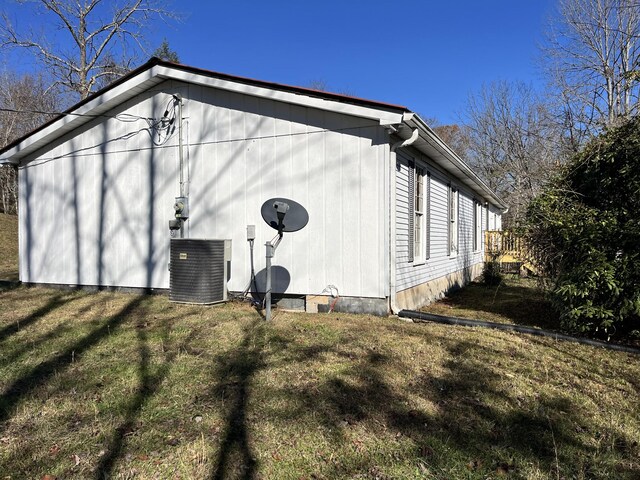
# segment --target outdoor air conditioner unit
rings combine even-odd
[[[227,301],[227,283],[230,272],[231,250],[231,240],[191,239],[171,239],[170,254],[170,301],[186,303],[209,304]]]

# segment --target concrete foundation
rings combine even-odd
[[[338,297],[337,299],[328,295],[311,295],[306,297],[306,311],[310,313],[324,313],[330,311],[332,304],[334,312],[348,313],[367,314],[379,316],[387,316],[389,313],[388,302],[387,298]]]
[[[278,308],[280,309],[294,311],[305,311],[305,297],[284,297],[279,299],[276,303]]]
[[[478,263],[462,270],[403,291],[396,293],[396,302],[400,309],[417,309],[441,298],[450,292],[460,288],[482,274],[483,267],[484,263]]]

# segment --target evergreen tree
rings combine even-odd
[[[153,52],[153,56],[161,59],[167,61],[174,63],[181,63],[178,55],[175,51],[171,49],[168,42],[166,38],[165,38],[160,46]]]

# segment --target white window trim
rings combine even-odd
[[[485,231],[489,231],[490,230],[489,225],[489,203],[487,202],[485,203],[485,207],[484,209],[486,217],[485,220]]]
[[[474,252],[480,252],[482,249],[482,205],[480,201],[474,199],[473,203],[474,207],[474,225],[473,242],[474,240],[473,249]]]
[[[425,198],[426,205],[425,207],[426,211],[425,220],[425,260],[429,260],[431,257],[431,172],[427,169],[425,179],[426,177]]]
[[[413,224],[414,228],[413,237],[413,264],[416,265],[424,264],[426,260],[426,239],[429,237],[426,235],[427,221],[426,209],[428,208],[426,190],[428,186],[424,179],[428,179],[425,167],[414,162],[415,174],[414,191],[412,195],[412,200],[414,203],[414,215]]]
[[[448,213],[448,217],[449,227],[448,231],[449,253],[449,258],[457,258],[459,251],[459,212],[460,208],[459,189],[454,184],[449,184]]]

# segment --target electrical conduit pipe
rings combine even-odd
[[[552,338],[552,339],[573,342],[633,354],[640,355],[640,349],[634,347],[609,343],[585,338],[575,337],[550,331],[535,328],[516,325],[491,322],[439,315],[416,311],[408,310],[402,310],[398,312],[398,316],[402,318],[407,318],[420,323],[433,322],[442,324],[472,327],[481,327],[527,334]]]

